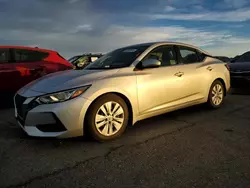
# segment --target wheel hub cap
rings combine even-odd
[[[223,99],[223,87],[222,89],[221,85],[217,84],[213,87],[212,92],[212,101],[214,105],[220,105]]]
[[[112,101],[108,102],[107,102],[100,107],[97,112],[95,118],[95,126],[99,133],[105,136],[111,136],[117,133],[121,128],[123,124],[124,120],[124,111],[121,105],[116,102]]]

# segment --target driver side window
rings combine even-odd
[[[174,48],[173,46],[166,45],[164,46],[157,47],[147,54],[145,58],[142,60],[144,61],[148,59],[156,59],[160,61],[161,63],[161,67],[166,66],[176,65],[177,63],[176,57],[175,53]]]

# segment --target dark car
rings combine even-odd
[[[229,65],[230,69],[231,83],[231,87],[234,88],[246,88],[246,89],[250,87],[250,62],[239,62],[235,61],[237,62],[231,63]]]
[[[244,54],[240,55],[237,55],[236,58],[235,56],[231,62],[234,62],[232,63],[237,62],[235,63],[240,62],[250,62],[250,51],[246,52]]]
[[[38,47],[10,46],[0,46],[0,90],[1,94],[4,93],[11,93],[15,92],[22,87],[30,82],[43,76],[47,74],[59,71],[65,71],[63,70],[73,69],[72,64],[62,57],[58,52],[50,50],[37,48]]]
[[[93,62],[97,59],[101,57],[102,56],[104,55],[102,54],[94,54],[88,53],[90,54],[84,54],[75,56],[69,59],[68,61],[75,66],[76,69],[83,69],[88,65]]]

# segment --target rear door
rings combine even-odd
[[[204,59],[201,56],[196,49],[190,47],[182,46],[176,46],[176,48],[180,64],[181,64],[179,67],[179,71],[183,74],[182,78],[184,82],[182,93],[183,91],[183,97],[185,97],[187,101],[197,100],[203,98],[203,83],[202,85],[205,74],[204,76],[201,66],[201,65]]]

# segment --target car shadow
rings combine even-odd
[[[127,128],[125,132],[121,137],[110,142],[103,142],[106,143],[118,143],[121,141],[126,144],[127,136],[131,138],[135,136],[140,137],[142,134],[144,137],[148,137],[145,133],[154,132],[163,128],[168,129],[168,125],[173,127],[173,122],[179,117],[184,115],[188,116],[201,111],[205,113],[209,110],[206,105],[199,105],[191,107],[184,109],[182,109],[164,114],[153,117],[137,122],[134,126],[130,125]],[[86,143],[84,144],[91,143],[100,143],[87,136],[78,137],[72,138],[61,139],[46,137],[33,137],[29,136],[25,133],[21,129],[16,123],[10,122],[6,122],[6,126],[0,134],[2,138],[15,138],[18,140],[25,140],[28,142],[43,142],[48,144],[51,143],[52,145],[59,146],[63,143],[68,143],[67,145],[71,143]]]
[[[197,112],[207,113],[205,112],[210,111],[212,110],[205,104],[199,104],[201,105],[197,105],[182,109],[170,112],[160,115],[149,118],[136,122],[134,126],[129,126],[128,129],[127,133],[130,134],[130,132],[137,131],[141,131],[143,132],[145,130],[156,129],[156,125],[158,127],[169,126],[163,124],[170,123],[176,121],[180,122],[179,117],[188,116],[192,116],[193,114],[197,114]],[[183,122],[185,122],[184,119]]]
[[[15,94],[13,93],[1,93],[0,96],[0,110],[7,109],[15,107],[14,106],[13,98]]]

